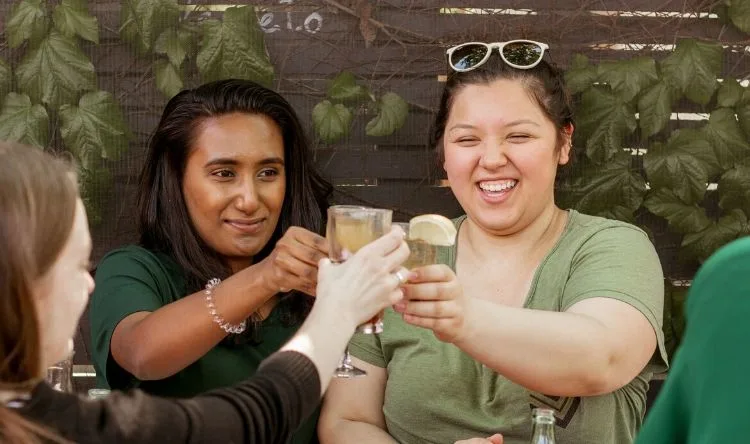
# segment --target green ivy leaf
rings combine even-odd
[[[744,89],[735,78],[729,78],[724,80],[719,88],[717,98],[717,105],[720,107],[733,107],[740,102],[743,95]]]
[[[742,31],[746,33],[750,33],[750,3],[746,0],[727,0],[728,8],[728,15],[733,24]]]
[[[95,225],[101,222],[102,217],[100,208],[104,200],[107,195],[107,191],[111,184],[112,178],[110,170],[103,166],[93,166],[90,168],[85,168],[80,162],[78,165],[78,178],[81,196],[87,211],[88,220],[90,225]]]
[[[725,170],[733,167],[735,163],[747,157],[750,146],[735,117],[734,110],[730,108],[720,108],[713,111],[710,116],[708,124],[703,128],[707,138],[711,143],[713,147],[720,165]]]
[[[739,124],[743,131],[747,139],[750,139],[750,101],[737,107],[736,111]]]
[[[163,54],[167,56],[171,64],[178,68],[181,66],[187,54],[190,36],[188,32],[172,27],[163,31],[156,40],[154,47],[154,52],[158,54]]]
[[[706,137],[705,132],[697,129],[688,128],[673,131],[667,143],[667,149],[670,154],[675,155],[689,155],[698,159],[708,175],[710,179],[721,173],[722,169],[712,145]]]
[[[314,107],[312,113],[313,122],[316,134],[325,142],[330,143],[335,142],[348,134],[349,132],[353,116],[351,110],[342,104],[333,105],[329,100],[323,100]]]
[[[253,80],[268,87],[273,83],[274,75],[273,68],[264,44],[264,35],[260,27],[253,7],[231,7],[225,10],[223,21],[207,20],[204,24],[204,32],[196,62],[204,81],[209,81],[227,78],[241,78]]]
[[[569,184],[561,185],[558,189],[564,207],[572,207],[584,213],[633,222],[633,212],[641,206],[646,189],[646,183],[642,176],[633,169],[631,163],[631,155],[622,150],[609,161],[603,165],[589,165],[579,171]]]
[[[26,144],[43,148],[47,146],[49,138],[49,118],[47,112],[43,106],[38,104],[32,105],[31,99],[28,96],[11,92],[5,98],[2,109],[0,112],[0,140],[20,142]]]
[[[639,121],[643,138],[648,138],[660,132],[669,122],[672,111],[672,91],[666,83],[662,81],[652,86],[639,98],[638,103]]]
[[[166,28],[176,25],[178,21],[180,12],[176,0],[123,0],[121,11],[121,21],[120,34],[123,39],[133,44],[140,53],[144,54],[149,52],[153,46],[156,39]]]
[[[684,39],[679,41],[674,52],[661,62],[661,69],[666,81],[694,102],[705,105],[710,101],[718,85],[717,77],[721,71],[723,60],[723,50],[721,44],[714,42],[706,42],[693,39]]]
[[[154,64],[154,68],[156,79],[156,83],[157,87],[167,98],[171,98],[182,90],[184,86],[182,78],[179,69],[168,60],[164,59],[159,59]]]
[[[83,39],[99,44],[98,22],[96,17],[92,16],[89,12],[86,0],[62,0],[62,2],[56,6],[53,14],[53,18],[56,29],[62,34],[69,38],[78,35]]]
[[[747,218],[743,211],[735,209],[725,216],[721,217],[718,222],[712,223],[709,226],[698,232],[693,232],[685,235],[682,242],[682,246],[688,255],[697,259],[702,262],[722,246],[737,238],[742,234],[747,223]]]
[[[701,231],[708,227],[711,223],[703,208],[695,204],[691,205],[686,204],[671,190],[667,188],[660,188],[662,189],[651,190],[645,200],[644,205],[650,212],[667,220],[670,228],[680,233],[693,233]]]
[[[343,71],[331,81],[328,87],[327,96],[331,100],[343,102],[365,100],[369,98],[370,94],[367,88],[361,85],[357,84],[355,77],[351,72]]]
[[[619,97],[606,88],[596,87],[583,92],[581,99],[580,112],[577,120],[578,124],[578,133],[586,142],[586,154],[591,159],[601,161],[608,159],[622,150],[622,142],[625,136],[629,135],[636,129],[637,125],[633,109]]]
[[[382,96],[378,102],[378,114],[366,124],[366,134],[370,136],[387,136],[391,134],[402,127],[408,115],[409,109],[408,103],[395,93],[389,92]]]
[[[72,38],[68,38],[53,30],[48,37],[43,40],[38,47],[26,56],[16,70],[16,76],[20,90],[29,95],[34,102],[41,102],[55,108],[63,104],[75,103],[80,93],[96,89],[94,66]]]
[[[656,68],[656,63],[654,59],[645,57],[638,57],[628,60],[623,60],[615,62],[603,62],[599,64],[599,75],[598,79],[609,84],[614,92],[620,95],[626,102],[630,102],[643,90],[659,80]]]
[[[647,153],[644,157],[644,165],[651,187],[656,189],[661,188],[671,189],[680,200],[687,204],[698,203],[705,194],[708,181],[708,174],[702,164],[697,158],[681,149],[682,147],[671,144],[666,147],[657,142],[650,145]]]
[[[110,93],[103,91],[95,91],[84,94],[78,102],[78,106],[70,105],[65,105],[60,108],[60,117],[61,121],[60,132],[67,149],[75,154],[85,168],[91,169],[96,167],[100,159],[117,160],[122,152],[127,148],[129,133],[121,110]]]
[[[22,0],[14,6],[7,20],[5,32],[6,38],[10,47],[15,48],[21,45],[24,41],[29,40],[32,47],[34,47],[42,40],[48,29],[48,20],[46,6],[46,2],[42,0]]]
[[[746,214],[750,214],[750,166],[737,166],[724,174],[719,181],[718,185],[719,201],[719,205],[723,210],[742,209]]]
[[[12,85],[12,69],[10,65],[4,60],[0,57],[0,97],[4,98],[8,92],[10,92]]]
[[[598,77],[597,67],[594,65],[590,65],[587,56],[580,54],[575,54],[572,60],[571,65],[565,73],[566,84],[569,90],[573,95],[584,91],[591,87]]]

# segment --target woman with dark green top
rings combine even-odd
[[[750,442],[750,422],[747,418],[747,382],[750,375],[750,354],[748,350],[750,335],[748,320],[750,316],[750,246],[750,238],[743,238],[723,247],[704,263],[693,281],[685,306],[686,324],[685,333],[664,386],[647,416],[643,427],[636,440],[636,444],[659,444],[674,443],[707,444]]]
[[[316,173],[302,126],[288,102],[273,91],[246,80],[224,80],[183,91],[169,101],[150,143],[140,181],[136,213],[141,242],[109,252],[98,265],[90,308],[93,359],[101,386],[119,389],[137,387],[156,395],[187,397],[212,389],[237,383],[253,374],[263,359],[275,351],[292,336],[309,311],[315,291],[318,261],[328,254],[323,236],[324,216],[331,187]],[[296,432],[294,443],[314,442],[317,413]]]

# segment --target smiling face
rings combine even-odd
[[[284,163],[284,147],[282,135],[277,125],[268,117],[258,114],[233,113],[207,119],[199,126],[187,160],[182,185],[186,206],[194,227],[207,245],[224,257],[234,272],[251,264],[253,256],[260,252],[270,239],[279,220],[284,199],[286,186]]]
[[[70,352],[70,343],[75,335],[79,320],[85,308],[90,294],[94,288],[94,282],[89,272],[89,262],[92,246],[85,209],[82,201],[78,199],[73,227],[64,247],[54,264],[35,284],[34,289],[42,346],[42,357],[43,367],[47,367],[66,358]]]
[[[568,162],[570,146],[566,140],[559,150],[558,130],[519,81],[500,79],[487,84],[472,84],[462,87],[455,95],[446,124],[443,138],[445,159],[444,166],[452,190],[469,217],[485,230],[498,235],[510,235],[522,230],[539,217],[543,212],[554,208],[554,184],[557,166]]]

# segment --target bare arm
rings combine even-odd
[[[607,298],[592,298],[575,304],[565,313],[512,308],[474,299],[466,321],[475,327],[472,332],[455,344],[474,358],[519,384],[532,390],[554,396],[589,396],[612,392],[630,382],[647,364],[656,347],[656,336],[653,328],[644,315],[627,303]]]
[[[375,443],[395,443],[396,441],[388,435],[382,410],[387,377],[386,369],[374,366],[356,358],[352,358],[352,363],[367,372],[367,376],[359,378],[345,379],[336,379],[332,381],[324,399],[318,427],[318,433],[321,443],[326,444],[360,442]]]
[[[199,359],[220,342],[227,334],[213,320],[206,305],[205,295],[202,291],[184,297],[153,312],[137,312],[123,319],[116,327],[112,335],[110,353],[117,363],[124,369],[140,380],[156,380],[165,378],[175,374]],[[237,324],[248,317],[276,293],[261,285],[260,275],[253,266],[232,276],[221,283],[213,292],[217,311],[231,324]]]
[[[433,330],[439,339],[453,343],[475,359],[517,383],[532,390],[555,396],[589,396],[610,392],[628,383],[646,366],[656,347],[656,332],[644,314],[628,304],[611,298],[595,297],[575,303],[565,313],[509,307],[483,300],[466,297],[452,271],[446,266],[438,265],[421,268],[406,289],[406,301],[396,305],[396,310],[403,313],[405,322]]]
[[[204,291],[199,291],[151,312],[136,312],[122,319],[114,329],[110,344],[110,354],[121,367],[140,380],[157,380],[172,376],[197,360],[222,340],[227,334],[213,320],[207,308]],[[314,294],[317,280],[317,264],[327,253],[327,245],[323,237],[298,227],[291,227],[277,243],[272,253],[262,261],[236,273],[214,288],[212,292],[217,311],[229,324],[237,324],[264,305],[282,288],[295,289]]]

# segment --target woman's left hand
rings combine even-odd
[[[408,282],[404,287],[404,300],[395,305],[394,309],[403,315],[404,322],[421,327],[431,329],[439,340],[452,343],[460,340],[465,336],[468,325],[466,321],[467,309],[470,301],[464,294],[455,274],[448,266],[441,264],[435,264],[414,269],[409,276]]]

